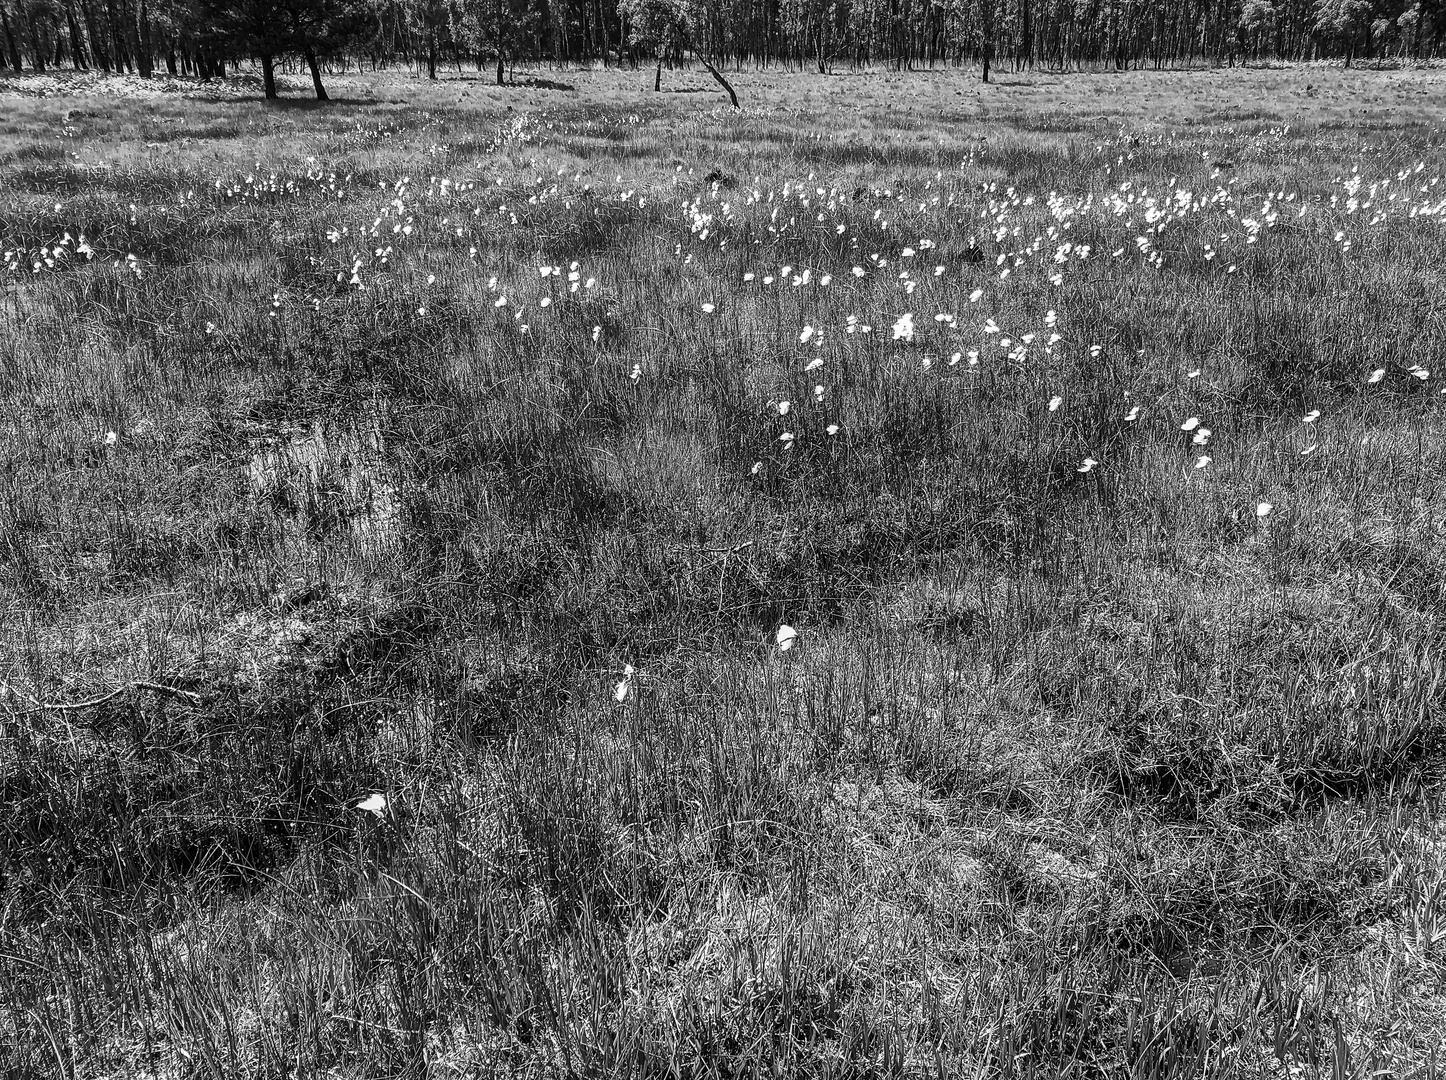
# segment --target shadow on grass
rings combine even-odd
[[[526,88],[557,91],[571,93],[576,93],[576,87],[571,84],[543,78],[526,78],[519,81],[515,81],[509,85]]]
[[[331,107],[372,106],[380,104],[406,104],[402,100],[350,97],[331,97],[325,100],[319,100],[313,97],[280,97],[268,100],[260,96],[254,98],[232,99],[226,100],[261,101],[266,102],[269,107],[285,111],[296,111],[307,112]]]

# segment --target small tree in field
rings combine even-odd
[[[656,56],[655,91],[661,91],[661,74],[664,60],[675,53],[681,53],[681,46],[687,35],[687,11],[681,0],[619,0],[619,13],[628,26],[628,43],[640,50]]]
[[[538,33],[542,18],[540,6],[532,0],[469,0],[464,9],[468,35],[478,52],[490,50],[496,59],[496,81],[499,86],[503,84],[506,66],[523,52],[529,39]]]
[[[619,11],[629,28],[628,40],[635,48],[653,52],[656,57],[654,90],[660,92],[662,67],[666,58],[670,63],[681,61],[686,49],[693,45],[691,32],[692,16],[685,0],[619,0]],[[715,64],[699,48],[693,47],[694,56],[727,93],[734,108],[740,107],[736,92]]]
[[[307,61],[317,100],[329,99],[321,78],[319,58],[337,51],[354,41],[364,27],[364,11],[357,0],[199,0],[196,13],[200,36],[236,52],[250,53],[261,59],[264,93],[268,99],[276,98],[275,62],[284,55],[300,55]]]
[[[300,53],[307,60],[317,100],[327,100],[328,96],[322,83],[318,58],[342,51],[362,34],[366,26],[366,10],[358,0],[281,0],[285,19],[286,32],[292,51]]]
[[[981,59],[982,81],[986,83],[990,82],[991,68],[995,57],[998,15],[997,8],[997,0],[975,0],[973,25]]]

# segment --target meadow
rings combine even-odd
[[[1446,75],[1298,67],[1194,72],[1016,73],[731,74],[741,111],[701,72],[567,71],[520,72],[512,87],[478,77],[330,76],[331,104],[192,89],[138,96],[9,76],[0,88],[0,1062],[6,1077],[1429,1077],[1446,1054],[1446,594]]]

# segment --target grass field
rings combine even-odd
[[[704,73],[594,72],[536,71],[501,89],[480,79],[332,76],[331,103],[73,93],[13,76],[0,89],[0,1059],[9,1077],[750,1076],[1427,1077],[1446,1056],[1446,594],[1446,74],[1317,68],[1173,73],[849,75],[738,74],[736,114]]]

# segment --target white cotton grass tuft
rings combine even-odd
[[[355,809],[373,814],[379,817],[385,816],[388,806],[388,800],[382,793],[373,793],[355,805]]]
[[[1085,457],[1077,469],[1078,473],[1089,473],[1100,463],[1091,457]]]
[[[1263,519],[1269,516],[1274,509],[1272,504],[1266,501],[1262,501],[1257,504],[1255,512],[1257,519]]]
[[[797,632],[791,625],[784,623],[779,626],[775,639],[776,646],[780,652],[785,652],[794,647],[798,638]]]
[[[616,685],[614,689],[614,697],[616,702],[621,703],[627,698],[630,692],[632,677],[635,671],[631,664],[625,664],[622,678]]]
[[[892,329],[893,335],[893,340],[911,341],[915,332],[913,317],[912,313],[904,313],[894,324]]]

